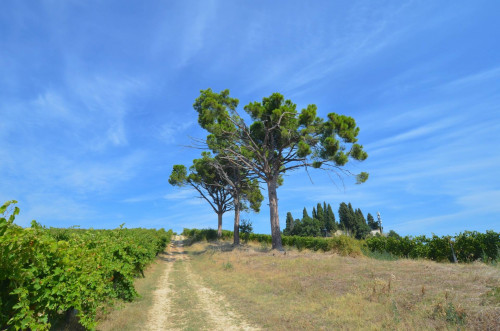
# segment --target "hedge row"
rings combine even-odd
[[[452,246],[458,261],[463,262],[469,262],[477,260],[492,261],[499,259],[500,255],[500,234],[490,230],[485,233],[481,233],[474,231],[466,231],[455,236],[445,236],[439,237],[435,235],[431,237],[422,236],[412,237],[408,236],[399,238],[389,237],[373,237],[366,240],[367,247],[373,252],[378,252],[382,253],[387,252],[395,256],[410,258],[421,258],[430,259],[436,261],[453,261]]]
[[[49,329],[52,324],[64,317],[65,313],[76,310],[80,323],[87,328],[91,329],[95,327],[95,319],[98,308],[113,297],[131,301],[137,294],[133,285],[134,277],[140,276],[145,268],[166,245],[170,240],[173,231],[142,229],[90,230],[76,229],[46,229],[33,220],[31,228],[21,228],[13,223],[15,215],[20,212],[16,206],[9,217],[4,217],[11,201],[0,207],[0,329],[8,328],[42,330]]]
[[[438,261],[453,261],[452,246],[459,262],[469,262],[477,260],[494,261],[500,259],[500,234],[490,230],[485,233],[481,233],[474,231],[466,231],[455,236],[445,236],[439,237],[435,235],[431,237],[422,236],[412,237],[407,236],[401,238],[378,236],[369,238],[364,241],[359,241],[347,236],[338,236],[330,238],[314,237],[282,236],[282,245],[304,249],[328,251],[334,251],[343,255],[360,255],[363,246],[368,248],[371,252],[388,253],[396,257],[417,258],[423,258]],[[194,241],[217,239],[217,231],[212,229],[184,229],[183,234]],[[272,240],[270,235],[251,233],[248,237],[249,241],[271,244]],[[222,239],[229,239],[233,237],[233,231],[223,230]]]
[[[190,239],[194,242],[203,241],[212,241],[217,240],[217,230],[211,229],[190,229],[184,228],[182,234],[184,236]],[[233,232],[231,231],[226,230],[222,230],[222,239],[227,240],[225,239],[229,239],[233,237]]]
[[[343,255],[357,256],[362,254],[361,249],[362,242],[347,236],[339,236],[330,238],[314,237],[288,236],[282,236],[282,241],[283,245],[297,248],[300,250],[304,249],[328,251],[333,251]],[[212,229],[184,229],[183,235],[191,239],[193,242],[205,240],[209,241],[217,239],[217,231]],[[248,241],[270,244],[272,243],[272,239],[271,235],[261,234],[255,234],[253,233],[248,235]],[[223,230],[222,239],[229,239],[233,238],[233,232],[231,231]]]

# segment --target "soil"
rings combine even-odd
[[[169,279],[175,262],[181,259],[185,264],[185,273],[184,278],[188,285],[194,289],[199,303],[196,307],[191,307],[191,309],[202,310],[208,317],[206,329],[215,330],[260,330],[251,325],[231,307],[224,296],[209,288],[204,285],[201,277],[195,274],[191,269],[189,256],[184,251],[182,236],[176,236],[172,242],[168,247],[166,253],[166,258],[162,258],[163,272],[156,289],[153,294],[153,304],[148,313],[148,322],[143,328],[147,330],[178,330],[184,328],[171,320],[172,303],[171,298],[177,294],[175,288]],[[189,325],[188,321],[185,321],[184,326]]]

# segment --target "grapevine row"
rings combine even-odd
[[[162,251],[170,240],[173,231],[146,229],[127,229],[122,227],[112,230],[94,230],[45,228],[33,220],[31,228],[22,228],[13,223],[20,209],[14,206],[15,201],[9,201],[0,208],[0,329],[8,328],[45,330],[65,316],[67,312],[76,310],[80,323],[87,328],[91,329],[95,327],[97,310],[105,303],[113,299],[132,300],[137,294],[133,285],[134,278],[143,275],[144,268],[155,259],[156,255]],[[1,215],[11,214],[8,218]]]

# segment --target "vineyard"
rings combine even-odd
[[[96,324],[96,314],[101,306],[112,299],[132,300],[137,294],[134,288],[134,278],[143,276],[144,268],[155,259],[158,253],[164,250],[172,235],[172,231],[145,229],[127,229],[122,227],[113,230],[71,229],[45,228],[33,220],[31,228],[23,228],[13,224],[15,217],[20,211],[13,200],[0,207],[0,329],[6,328],[43,330],[62,319],[69,313],[76,312],[81,324],[87,328],[94,328]]]
[[[399,238],[387,237],[373,237],[366,240],[366,244],[372,252],[387,253],[397,257],[411,258],[415,259],[422,258],[437,261],[448,261],[452,262],[456,259],[461,262],[471,262],[479,260],[486,262],[492,262],[498,260],[500,256],[500,233],[490,230],[483,233],[472,231],[465,231],[455,236],[445,236],[439,237],[435,235],[431,237],[421,236],[413,237],[407,236]]]
[[[228,239],[233,238],[233,232],[224,230],[220,241],[214,245],[205,243],[190,249],[190,258],[186,256],[181,245],[164,252],[173,234],[171,230],[127,229],[122,226],[112,230],[46,228],[34,221],[29,229],[14,225],[15,216],[20,213],[13,200],[0,207],[0,329],[28,329],[45,330],[67,321],[68,317],[76,314],[79,323],[87,329],[96,329],[101,311],[115,300],[131,301],[138,296],[134,283],[137,277],[143,277],[146,266],[155,260],[160,253],[165,254],[159,259],[163,274],[161,282],[156,285],[159,293],[163,293],[172,286],[176,288],[170,300],[173,316],[159,314],[158,323],[189,325],[192,316],[180,309],[186,303],[198,314],[202,306],[213,321],[223,324],[223,312],[214,313],[210,305],[212,297],[203,297],[203,293],[213,293],[203,285],[207,282],[218,289],[224,286],[228,299],[245,292],[245,288],[232,283],[235,289],[229,292],[224,274],[242,269],[242,275],[250,277],[241,283],[246,284],[253,279],[247,274],[268,259],[273,259],[268,263],[291,263],[297,258],[301,259],[299,266],[310,263],[310,269],[329,268],[331,263],[339,263],[336,273],[328,272],[328,277],[340,277],[338,272],[354,261],[361,267],[359,284],[366,287],[371,296],[379,290],[393,301],[381,301],[389,311],[395,305],[417,305],[424,316],[425,323],[440,323],[443,318],[449,323],[464,324],[466,314],[471,322],[484,319],[488,323],[497,317],[495,310],[486,310],[475,304],[467,308],[467,313],[460,307],[463,292],[457,292],[455,301],[450,301],[445,292],[446,305],[453,308],[453,314],[441,309],[441,287],[434,287],[429,283],[409,284],[418,292],[421,302],[391,292],[390,279],[387,289],[378,289],[381,277],[394,277],[392,264],[381,266],[371,259],[351,259],[363,255],[370,257],[387,254],[395,258],[404,258],[398,265],[415,269],[410,272],[398,274],[395,279],[404,279],[415,272],[427,272],[422,267],[406,262],[405,257],[439,261],[452,261],[455,255],[459,262],[481,261],[494,264],[498,263],[500,244],[500,234],[493,231],[482,233],[466,231],[455,236],[411,237],[398,238],[378,236],[361,241],[345,235],[330,238],[314,237],[282,236],[282,242],[291,252],[287,255],[265,254],[272,242],[271,235],[243,233],[242,240],[263,246],[253,254],[249,244],[241,250],[230,248],[228,255],[220,255],[217,260],[222,266],[209,271],[203,263],[214,263],[214,253],[200,254],[207,251],[221,252]],[[460,272],[463,268],[489,272],[494,276],[484,279],[480,295],[476,299],[484,304],[491,305],[498,301],[497,287],[493,286],[496,270],[484,264],[461,264],[453,271]],[[217,240],[217,229],[184,229],[183,234],[192,242]],[[330,251],[346,257],[329,261],[329,254],[318,254],[312,259],[298,253],[305,249],[316,251]],[[238,307],[238,302],[219,300],[234,316],[239,316],[237,311],[227,307]],[[365,278],[375,273],[366,273],[366,266],[380,274],[373,284]],[[399,311],[410,325],[420,325],[418,320],[411,320],[404,310]],[[289,283],[282,293],[294,293],[295,285]],[[157,299],[160,308],[150,310],[163,312],[164,299]],[[324,320],[327,324],[341,320],[344,312],[333,320]],[[265,319],[256,318],[252,323],[266,325]],[[442,267],[432,265],[432,269],[455,268],[439,263]],[[315,284],[318,275],[314,273],[308,281]],[[246,264],[239,263],[241,253],[248,260]],[[240,317],[231,319],[228,325],[236,324]],[[299,268],[295,275],[304,275],[304,271]],[[198,299],[203,305],[189,304]],[[344,293],[332,290],[331,296]],[[387,324],[399,323],[399,317]],[[296,298],[302,298],[303,292],[299,291]],[[483,316],[484,311],[494,317]],[[288,273],[283,273],[284,279],[288,279]],[[448,288],[444,279],[442,288]],[[248,259],[256,260],[250,265]],[[370,306],[371,299],[364,303]],[[192,249],[202,249],[198,253]],[[240,300],[250,300],[246,296]],[[259,302],[255,309],[264,303]],[[298,268],[297,264],[289,267]],[[435,273],[432,278],[439,278]]]

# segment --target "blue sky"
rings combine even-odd
[[[498,1],[157,1],[11,1],[1,2],[0,19],[0,201],[18,199],[21,213],[16,222],[26,227],[33,218],[47,226],[113,228],[125,223],[127,227],[163,227],[181,231],[183,227],[216,227],[216,214],[191,190],[172,187],[167,182],[173,164],[189,164],[200,152],[186,147],[192,137],[205,137],[192,106],[201,89],[230,89],[242,106],[278,91],[302,108],[314,102],[323,118],[329,111],[353,116],[361,129],[359,140],[370,156],[365,162],[350,164],[349,170],[370,172],[370,179],[364,185],[354,185],[352,178],[331,179],[321,172],[311,172],[312,182],[302,170],[289,174],[278,191],[281,226],[288,210],[298,219],[306,206],[310,212],[316,202],[329,202],[336,212],[342,200],[373,214],[380,210],[386,230],[393,229],[401,234],[453,234],[465,230],[500,230],[500,184],[498,167],[500,160],[500,26]],[[256,233],[270,233],[269,210],[265,202],[260,213],[242,215],[253,222]],[[232,214],[224,215],[224,228],[232,229]]]

